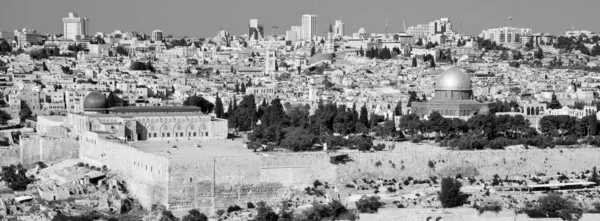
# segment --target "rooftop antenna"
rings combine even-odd
[[[511,25],[513,17],[510,15],[509,14],[508,21],[509,27],[512,27],[512,23]]]

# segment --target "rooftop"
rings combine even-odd
[[[239,138],[233,141],[229,140],[221,142],[204,142],[189,140],[181,140],[177,141],[173,140],[168,141],[164,140],[150,140],[133,142],[132,146],[137,149],[147,152],[163,156],[178,157],[187,157],[210,156],[244,156],[255,155],[256,153],[244,147],[243,139]],[[200,144],[200,148],[196,146]],[[173,148],[173,146],[177,146],[177,148]]]

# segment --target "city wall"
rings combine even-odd
[[[535,149],[515,151],[510,150],[458,151],[439,150],[435,151],[415,151],[360,153],[356,152],[348,153],[351,161],[336,165],[330,163],[330,156],[342,154],[341,153],[329,154],[321,152],[309,153],[292,153],[280,154],[274,153],[261,156],[201,157],[171,158],[169,167],[168,204],[175,214],[182,215],[192,208],[198,208],[202,211],[209,214],[232,205],[244,206],[248,202],[255,202],[263,200],[269,203],[276,203],[291,196],[294,190],[300,190],[309,185],[315,180],[333,183],[350,183],[353,179],[372,178],[401,178],[411,177],[419,179],[426,179],[432,176],[454,176],[458,174],[490,179],[496,174],[502,177],[510,177],[541,173],[551,174],[584,171],[600,164],[600,148],[596,149],[581,148],[579,149]]]
[[[169,161],[166,157],[144,152],[130,146],[126,143],[115,140],[111,140],[100,138],[98,133],[90,132],[86,132],[85,136],[79,141],[80,145],[79,157],[83,162],[88,163],[97,167],[107,166],[109,170],[116,172],[126,181],[127,187],[129,192],[136,197],[145,208],[149,208],[154,204],[167,205],[167,190]]]
[[[48,166],[66,159],[73,159],[78,158],[79,146],[78,142],[73,139],[64,137],[49,137],[34,135],[22,135],[19,144],[12,144],[8,146],[0,148],[0,166],[4,166],[21,163],[25,167],[29,168],[33,167],[35,163],[40,161],[46,163]]]

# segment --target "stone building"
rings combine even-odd
[[[104,94],[97,92],[91,92],[84,99],[84,113],[72,113],[68,115],[67,124],[72,126],[73,137],[83,137],[86,132],[106,133],[114,137],[128,141],[149,140],[162,140],[177,139],[200,140],[222,140],[226,138],[227,134],[227,121],[225,120],[214,118],[201,112],[200,107],[188,106],[135,107],[117,107],[107,108],[107,99]]]
[[[435,84],[435,95],[432,100],[425,102],[412,102],[411,107],[411,112],[416,114],[423,118],[436,111],[444,117],[451,118],[460,118],[466,120],[476,114],[487,114],[492,107],[493,103],[485,103],[479,102],[473,99],[473,92],[471,80],[467,74],[455,67],[453,67],[443,72],[438,78]]]

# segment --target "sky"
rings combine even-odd
[[[4,0],[0,5],[0,31],[11,31],[24,28],[37,30],[41,32],[63,33],[62,17],[67,17],[69,12],[76,12],[81,17],[90,18],[90,35],[99,32],[109,33],[115,30],[128,31],[140,31],[148,34],[154,30],[159,29],[166,35],[197,37],[213,37],[222,28],[236,35],[248,33],[249,19],[256,19],[265,26],[265,34],[275,33],[282,34],[292,26],[301,24],[301,15],[306,14],[316,14],[318,18],[318,34],[323,35],[329,25],[340,19],[345,23],[346,35],[357,32],[360,27],[364,27],[367,32],[384,32],[387,17],[389,32],[403,32],[403,20],[407,27],[419,24],[424,24],[440,18],[450,18],[456,31],[473,35],[479,35],[483,29],[508,26],[508,16],[513,16],[512,27],[531,28],[534,33],[564,34],[574,24],[576,29],[599,31],[600,11],[600,0],[414,0],[410,1],[396,0]],[[272,30],[271,25],[280,27]]]

